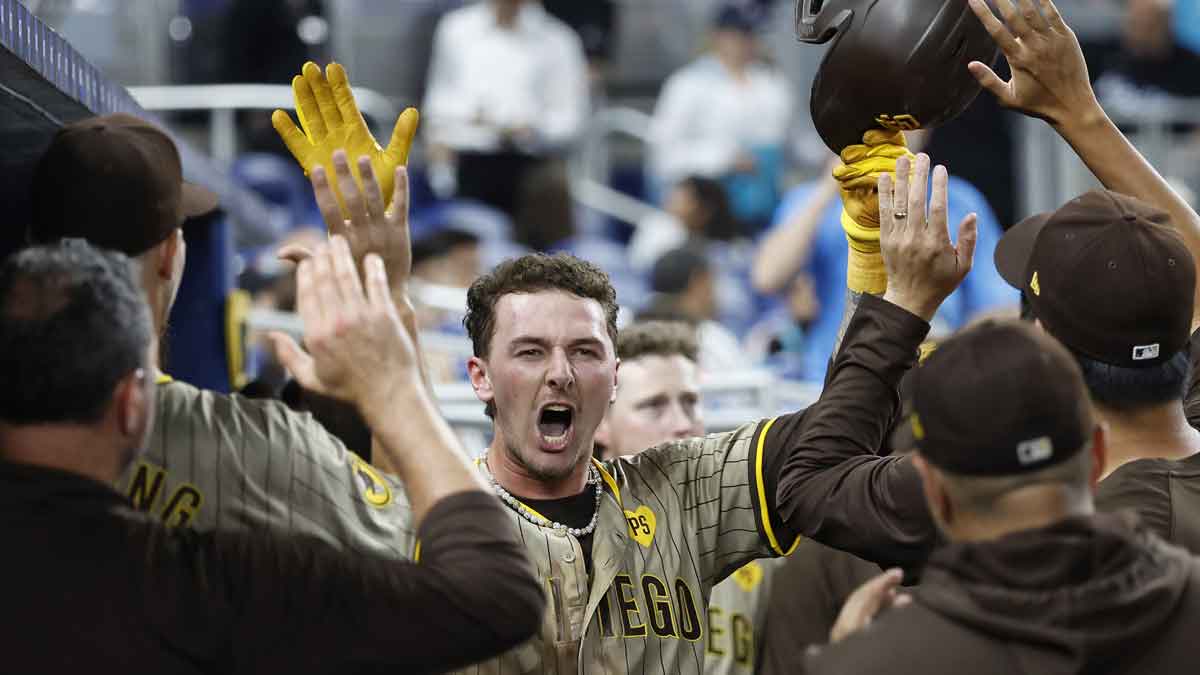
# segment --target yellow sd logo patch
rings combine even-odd
[[[749,592],[762,582],[764,576],[764,572],[761,564],[757,561],[751,561],[734,572],[732,576],[735,581],[744,591]]]
[[[355,454],[352,458],[354,474],[360,484],[360,493],[365,502],[375,507],[381,508],[391,503],[392,499],[392,492],[389,485],[382,478],[377,471]]]
[[[644,547],[648,548],[652,542],[656,527],[656,516],[646,505],[641,505],[634,511],[627,510],[624,512],[629,525],[632,537]]]

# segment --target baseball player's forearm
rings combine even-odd
[[[838,194],[838,184],[830,177],[825,177],[814,190],[804,206],[791,218],[771,232],[759,243],[752,271],[752,283],[759,293],[780,293],[796,275],[808,257],[822,217],[830,203]]]
[[[1195,259],[1200,261],[1200,215],[1176,192],[1162,175],[1149,163],[1096,103],[1054,127],[1059,134],[1071,145],[1081,159],[1106,188],[1141,199],[1166,211]],[[1193,331],[1200,325],[1198,313],[1192,324]],[[1200,283],[1195,292],[1200,299]],[[1200,313],[1200,301],[1196,310]]]
[[[928,332],[928,324],[911,313],[866,293],[848,326],[841,350],[836,357],[820,399],[802,416],[793,417],[794,423],[777,424],[779,436],[772,442],[785,456],[778,478],[777,509],[788,529],[832,547],[842,549],[881,565],[914,563],[923,559],[936,534],[925,504],[919,478],[908,459],[881,458],[876,455],[899,409],[897,387],[901,376],[915,364],[918,346]]]
[[[495,656],[531,637],[540,625],[544,604],[543,593],[511,519],[494,497],[480,492],[458,494],[435,505],[418,533],[424,545],[421,563],[339,551],[306,539],[267,533],[198,535],[192,544],[163,550],[194,552],[190,574],[155,575],[165,597],[200,601],[220,629],[229,635],[226,653],[234,660],[228,670],[266,672],[391,672],[440,672]],[[172,605],[171,615],[186,619],[189,607]]]

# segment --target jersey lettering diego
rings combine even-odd
[[[751,560],[785,553],[767,534],[758,506],[761,463],[758,457],[767,425],[750,424],[728,433],[668,443],[635,456],[597,464],[605,485],[592,545],[592,573],[589,577],[579,542],[570,534],[531,524],[512,511],[527,552],[545,586],[548,606],[539,636],[499,657],[458,671],[474,675],[497,673],[606,673],[647,672],[703,674],[711,587]]]
[[[749,674],[757,672],[757,666],[771,593],[773,572],[782,560],[757,560],[747,563],[713,588],[707,611],[705,670],[706,675],[726,675]]]
[[[169,525],[188,526],[199,530],[272,528],[279,531],[314,536],[343,549],[407,558],[412,554],[413,538],[409,508],[397,479],[378,471],[351,452],[307,414],[295,413],[278,401],[260,401],[210,392],[164,378],[157,386],[156,417],[147,451],[117,483],[118,489],[127,494],[136,508],[153,514]]]

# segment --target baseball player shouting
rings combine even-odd
[[[712,586],[753,559],[787,554],[804,534],[819,540],[844,539],[846,517],[870,506],[846,497],[824,472],[809,469],[830,441],[869,451],[881,445],[877,426],[837,415],[838,424],[808,411],[748,424],[726,433],[664,443],[632,458],[594,461],[594,434],[617,390],[619,369],[615,349],[617,302],[607,275],[590,263],[569,256],[533,254],[503,263],[471,285],[465,323],[475,351],[467,366],[476,395],[494,421],[494,440],[477,463],[480,473],[509,509],[551,601],[538,637],[500,657],[466,669],[471,673],[536,673],[660,671],[664,673],[702,673],[704,665],[705,612]],[[863,295],[849,321],[823,397],[828,407],[889,382],[893,390],[860,402],[874,416],[890,418],[896,414],[895,384],[913,363],[934,311],[970,270],[975,238],[973,218],[960,225],[957,249],[950,244],[945,215],[946,173],[935,175],[931,218],[914,218],[914,226],[881,234],[881,248],[889,279],[885,296]],[[355,186],[346,163],[335,163],[342,202],[352,223],[382,210],[366,156],[358,162],[370,208]],[[302,126],[315,129],[314,115],[335,114],[340,125],[350,109],[326,93],[314,92],[315,106],[300,100]],[[321,139],[295,128],[281,111],[275,124],[303,164]],[[924,213],[930,162],[919,156],[909,198],[910,209]],[[892,552],[895,562],[911,562],[902,523],[879,549]],[[331,227],[343,228],[342,214],[332,204],[322,209]],[[341,83],[345,73],[331,65],[330,78]]]

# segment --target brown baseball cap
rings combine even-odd
[[[1029,323],[1015,320],[986,321],[968,328],[947,340],[911,373],[911,391],[905,406],[909,415],[897,431],[897,449],[915,448],[928,462],[954,474],[977,476],[1005,476],[1043,469],[1074,456],[1085,447],[1095,426],[1086,387],[1078,363],[1060,343]]]
[[[113,114],[86,119],[60,128],[36,166],[32,190],[33,216],[29,237],[38,244],[65,238],[83,238],[94,245],[138,256],[161,242],[188,217],[203,215],[215,209],[219,200],[213,192],[183,180],[180,155],[172,139],[158,127],[130,114]]]
[[[1149,367],[1169,359],[1188,345],[1193,314],[1196,272],[1193,259],[1165,212],[1132,197],[1106,190],[1092,190],[1074,199],[1052,213],[1039,214],[1017,224],[1002,237],[993,255],[998,272],[1008,283],[1024,293],[1034,313],[1047,331],[1074,351],[1101,362],[1122,367]]]

